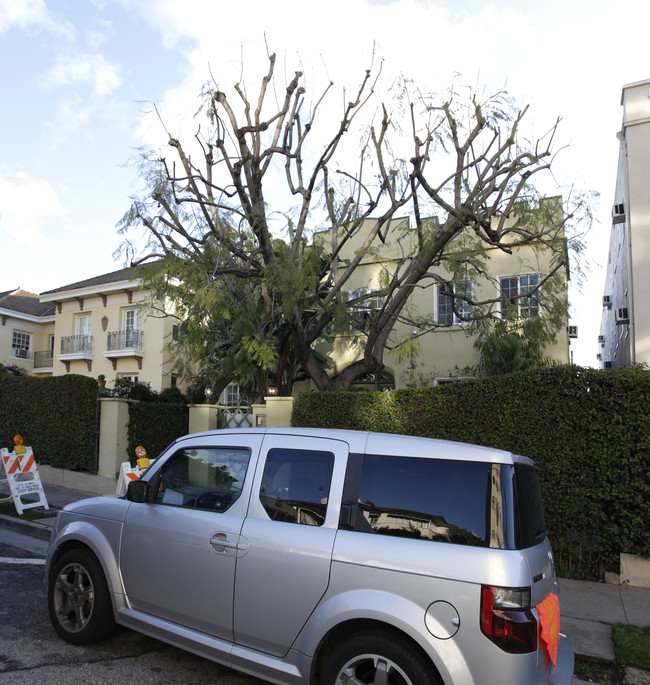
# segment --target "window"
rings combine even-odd
[[[500,280],[501,295],[504,299],[501,303],[501,313],[504,317],[527,318],[538,315],[539,305],[537,291],[528,297],[526,294],[536,290],[539,284],[539,277],[535,274],[527,274],[515,276],[503,277]]]
[[[129,309],[124,309],[122,313],[123,348],[140,348],[141,318],[141,310],[138,308],[131,308]]]
[[[14,331],[12,339],[12,357],[20,359],[30,359],[31,357],[30,351],[31,347],[31,335],[23,332]]]
[[[260,491],[260,500],[271,520],[305,525],[320,526],[324,523],[326,512],[334,460],[334,456],[331,452],[283,449],[270,449],[267,456]]]
[[[438,285],[437,292],[437,322],[441,324],[445,324],[449,325],[467,323],[472,319],[473,313],[473,306],[468,302],[457,297],[465,297],[473,300],[473,285],[470,281],[462,283],[447,283]]]
[[[230,383],[224,390],[222,394],[222,403],[227,406],[238,406],[240,399],[240,386],[236,383]]]
[[[372,296],[367,297],[358,303],[351,305],[351,308],[356,311],[380,311],[386,302],[386,296],[372,293],[379,293],[379,290],[370,288],[360,288],[350,292],[348,296],[348,300],[353,300],[368,295]]]
[[[157,502],[162,504],[221,512],[226,511],[240,497],[250,458],[250,450],[246,448],[228,448],[207,448],[183,449],[173,455],[162,467]]]
[[[75,325],[75,334],[73,350],[73,353],[90,352],[92,339],[91,334],[91,314],[84,314],[76,316]]]
[[[349,303],[347,311],[349,317],[347,325],[337,332],[344,332],[362,331],[368,329],[372,321],[377,314],[384,306],[387,300],[387,296],[379,294],[380,290],[371,288],[361,288],[346,292],[341,292],[341,302]],[[335,330],[334,324],[330,330]],[[359,298],[365,298],[356,302]]]
[[[517,542],[519,548],[528,548],[540,543],[547,535],[544,517],[544,511],[541,496],[541,487],[537,470],[533,467],[521,464],[515,464],[515,477],[517,508]]]
[[[507,509],[504,498],[509,487],[502,487],[502,478],[512,478],[512,467],[477,462],[367,455],[364,459],[358,500],[361,516],[357,516],[355,530],[363,532],[472,546],[506,548],[509,531],[503,514]]]

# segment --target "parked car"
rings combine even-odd
[[[573,649],[560,633],[553,556],[544,523],[539,480],[532,460],[486,447],[397,435],[315,429],[271,428],[216,431],[188,435],[174,442],[128,490],[125,497],[96,497],[67,506],[58,516],[47,554],[48,609],[56,633],[73,644],[86,644],[105,638],[117,623],[218,662],[276,683],[322,685],[373,683],[401,685],[531,685],[572,683]]]

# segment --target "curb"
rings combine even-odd
[[[4,515],[0,515],[0,527],[47,541],[49,541],[52,529],[50,526],[45,525],[35,522],[31,522]]]

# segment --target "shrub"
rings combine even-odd
[[[607,568],[616,568],[620,551],[650,557],[650,426],[650,372],[640,366],[602,371],[571,366],[561,366],[444,385],[432,388],[364,393],[307,393],[296,396],[291,425],[351,428],[425,436],[479,444],[523,454],[538,461],[547,519],[560,572],[576,576],[597,577]]]
[[[0,446],[13,450],[13,436],[18,433],[23,436],[25,444],[31,446],[39,464],[48,464],[55,467],[96,472],[96,439],[98,418],[97,407],[97,383],[95,379],[73,374],[47,378],[38,378],[0,373]]]

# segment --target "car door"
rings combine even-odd
[[[242,532],[249,545],[249,553],[237,559],[234,614],[235,643],[276,655],[285,654],[327,589],[333,546],[338,527],[340,503],[349,445],[343,441],[302,436],[267,435],[264,440],[252,491],[248,514]]]
[[[133,609],[227,640],[232,642],[233,585],[237,558],[247,553],[247,544],[241,535],[255,463],[262,439],[262,435],[248,435],[243,432],[235,436],[205,436],[179,443],[148,479],[157,490],[156,502],[132,503],[126,516],[121,546],[120,564],[126,594]]]

